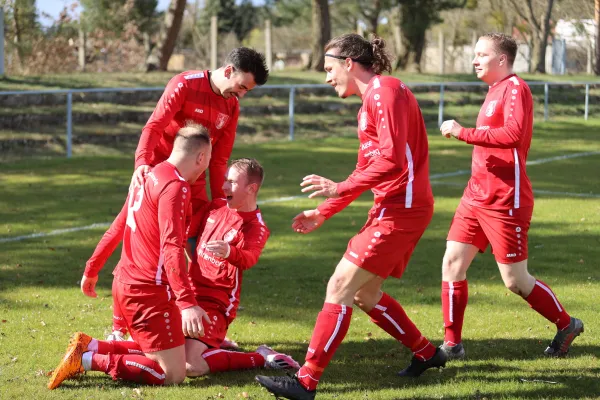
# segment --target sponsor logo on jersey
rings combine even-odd
[[[349,253],[352,257],[357,258],[358,258],[358,254],[354,253],[356,252],[350,251]]]
[[[506,255],[507,258],[511,258],[516,257],[517,254],[515,253],[510,253]]]
[[[214,221],[213,219],[209,217],[208,219],[207,217],[207,222],[211,223],[215,223],[215,219]]]
[[[364,154],[365,159],[366,158],[370,158],[376,156],[380,156],[381,154],[379,149],[374,149]]]
[[[475,129],[479,130],[485,130],[490,129],[490,126],[480,126]]]
[[[494,100],[492,102],[491,100],[486,109],[485,114],[487,117],[491,117],[494,114],[497,102],[498,101]]]
[[[204,77],[204,73],[202,72],[193,74],[186,75],[185,74],[184,79],[188,80],[193,79],[202,78]]]
[[[198,255],[203,258],[206,262],[207,261],[221,269],[225,267],[226,263],[226,261],[220,261],[216,258],[212,256],[207,254],[205,251],[207,245],[206,242],[202,242],[198,249]]]
[[[363,131],[365,131],[367,127],[367,112],[365,111],[361,113],[360,120],[360,129]]]
[[[225,234],[223,239],[224,241],[229,243],[230,242],[234,239],[238,231],[235,229],[233,228]]]
[[[372,141],[367,141],[369,142],[366,142],[362,144],[361,145],[361,150],[364,150],[372,146]]]
[[[204,114],[204,110],[199,108],[196,108],[194,111],[194,112],[202,114],[203,112]]]
[[[223,113],[219,113],[215,122],[215,125],[216,129],[220,129],[225,125],[229,118],[229,116]]]

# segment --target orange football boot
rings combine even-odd
[[[87,351],[88,345],[92,339],[91,337],[81,332],[76,332],[71,338],[64,357],[58,366],[54,370],[47,386],[51,390],[56,388],[65,380],[76,376],[84,371],[82,364],[82,354]]]

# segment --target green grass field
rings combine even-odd
[[[548,160],[527,168],[534,187],[538,191],[530,236],[530,271],[552,287],[568,311],[586,322],[586,332],[576,340],[568,359],[547,359],[541,353],[554,335],[555,328],[504,287],[491,254],[478,255],[469,272],[470,292],[464,331],[468,360],[451,363],[442,371],[430,371],[417,380],[401,380],[394,374],[408,364],[411,354],[368,320],[357,308],[348,334],[323,378],[318,399],[591,399],[600,397],[600,354],[598,308],[600,277],[597,260],[600,243],[600,120],[565,119],[536,125],[529,160]],[[111,320],[111,271],[119,256],[112,257],[101,275],[97,300],[84,297],[77,286],[85,263],[103,232],[101,228],[8,242],[3,239],[112,221],[125,197],[133,163],[131,154],[117,152],[111,155],[25,160],[2,164],[0,206],[0,399],[242,399],[245,391],[251,400],[272,398],[252,380],[257,371],[224,373],[187,381],[179,387],[154,388],[115,382],[101,373],[90,373],[51,392],[46,389],[47,374],[60,361],[70,334],[80,329],[98,338],[107,334]],[[326,283],[349,239],[362,226],[372,199],[367,194],[312,234],[301,236],[290,230],[291,218],[301,210],[315,207],[318,201],[301,198],[262,204],[263,216],[273,233],[259,263],[245,274],[239,316],[228,332],[247,351],[265,343],[302,361],[316,316],[322,305]],[[436,209],[433,221],[416,250],[404,278],[387,282],[384,289],[400,301],[422,332],[438,345],[443,338],[440,299],[440,267],[448,227],[468,175],[434,179]],[[254,156],[266,167],[267,178],[260,196],[262,201],[300,195],[299,184],[304,174],[319,173],[341,181],[355,165],[357,140],[349,136],[294,141],[274,140],[259,144],[237,143],[233,156]],[[455,140],[446,140],[433,130],[430,134],[431,175],[469,169],[471,147]],[[546,159],[595,151],[593,155],[564,159]],[[349,135],[356,129],[348,122]]]

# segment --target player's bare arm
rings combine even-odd
[[[301,185],[303,187],[302,192],[304,193],[308,192],[313,191],[308,197],[313,198],[317,196],[323,196],[329,198],[338,198],[339,196],[337,189],[337,183],[329,179],[317,175],[311,174],[312,175],[305,176]]]
[[[457,122],[454,120],[445,120],[440,127],[440,133],[447,138],[453,137],[457,138],[459,136],[460,132],[463,127]]]
[[[308,210],[304,211],[299,214],[293,219],[292,228],[295,232],[306,234],[311,232],[317,229],[323,224],[326,219],[317,209],[312,210]]]

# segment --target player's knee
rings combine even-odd
[[[443,258],[442,267],[442,273],[444,277],[448,276],[453,278],[455,276],[461,273],[463,268],[463,264],[462,259],[459,254],[448,252],[446,252]],[[454,279],[448,279],[451,280],[456,280]]]
[[[210,373],[210,369],[206,363],[197,363],[191,362],[193,363],[186,363],[186,375],[189,377],[197,377],[206,375]]]
[[[512,292],[522,297],[524,296],[524,291],[521,284],[520,283],[517,279],[508,278],[504,280],[505,287],[511,291]]]
[[[359,290],[354,297],[354,304],[364,311],[367,312],[371,311],[377,303],[377,294],[370,293],[364,290]]]
[[[186,373],[185,366],[181,365],[182,366],[174,366],[170,368],[163,368],[165,375],[165,385],[176,385],[182,383],[186,377]]]
[[[340,295],[344,293],[347,289],[348,283],[347,279],[343,276],[334,274],[330,279],[328,283],[327,290],[327,295]]]

